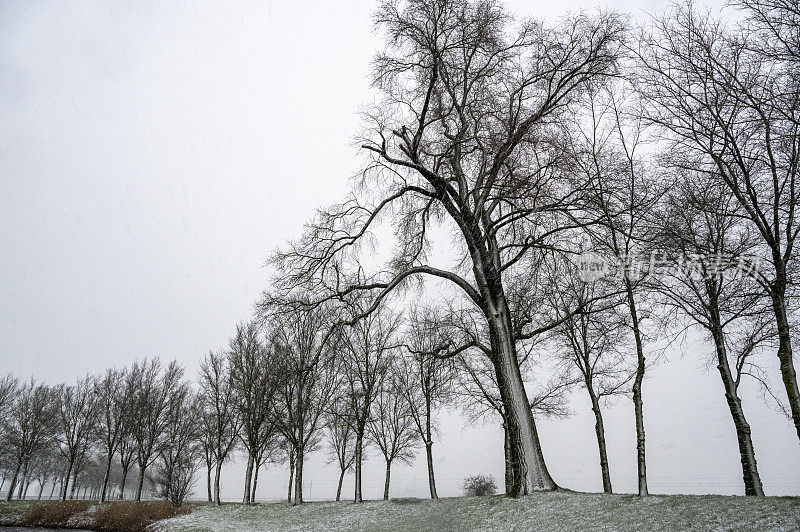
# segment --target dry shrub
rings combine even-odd
[[[96,528],[101,531],[114,532],[141,532],[154,522],[184,514],[190,511],[185,508],[175,508],[167,501],[156,501],[154,502],[119,502],[111,503],[100,508],[95,515]]]
[[[467,496],[485,496],[494,494],[497,488],[494,480],[491,476],[485,475],[477,475],[464,479],[463,488]]]
[[[71,517],[86,510],[90,504],[86,502],[76,501],[55,501],[37,504],[28,511],[25,521],[28,526],[53,527],[64,526]]]

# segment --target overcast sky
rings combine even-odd
[[[36,2],[0,1],[0,370],[55,383],[152,355],[180,361],[191,377],[205,352],[223,347],[237,322],[247,319],[268,276],[263,264],[272,249],[298,234],[313,209],[342,197],[359,163],[352,139],[359,129],[358,109],[372,99],[368,77],[370,57],[381,44],[371,28],[372,0],[337,2]],[[644,390],[650,488],[654,492],[743,492],[735,434],[714,366],[706,364],[707,346],[691,341],[668,352],[669,362],[652,369]],[[442,414],[440,441],[434,448],[441,495],[457,495],[461,480],[469,474],[490,473],[503,485],[502,433],[496,419],[468,427],[456,412]],[[540,436],[553,477],[563,486],[581,490],[601,490],[593,417],[583,393],[573,395],[574,416],[568,420],[540,421]],[[758,400],[753,386],[744,386],[744,404],[751,426],[765,492],[800,494],[800,449],[790,424]],[[631,401],[621,398],[606,416],[612,479],[617,490],[635,490],[635,441]],[[426,496],[424,456],[411,467],[397,466],[393,474],[392,496]],[[334,496],[336,473],[318,452],[306,469],[307,494],[313,498]],[[507,1],[517,15],[553,18],[568,10],[597,7],[593,2]],[[278,467],[261,474],[258,497],[280,497],[285,491],[286,469]],[[365,472],[365,497],[381,496],[384,464],[373,452]],[[615,8],[642,18],[663,8],[664,1],[614,1]],[[241,465],[224,470],[223,496],[240,497]]]

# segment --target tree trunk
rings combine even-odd
[[[23,476],[21,482],[20,482],[18,491],[17,496],[17,500],[22,500],[24,494],[27,490],[27,480],[26,475],[28,474],[24,471]],[[26,464],[25,469],[27,469],[27,465]]]
[[[42,499],[42,495],[44,490],[45,484],[44,482],[40,482],[40,488],[37,496],[37,500],[41,500]]]
[[[29,480],[28,475],[29,464],[27,459],[23,467],[22,479],[21,480],[17,497],[18,500],[22,500],[24,496],[27,492],[28,487],[27,484]]]
[[[637,355],[637,368],[632,389],[635,418],[637,454],[637,465],[638,495],[645,498],[648,494],[646,467],[645,434],[643,415],[642,383],[645,373],[645,359],[637,309],[632,287],[630,280],[626,276],[625,281],[627,297]]]
[[[207,462],[207,498],[209,503],[213,503],[212,488],[212,464]]]
[[[735,426],[743,473],[743,479],[745,487],[745,495],[754,496],[763,496],[764,492],[758,471],[754,448],[751,437],[751,429],[745,417],[738,394],[737,386],[731,372],[728,360],[726,347],[724,343],[724,335],[720,325],[712,333],[715,343],[718,362],[718,368],[724,387],[726,400]]]
[[[438,497],[436,490],[433,459],[432,452],[432,442],[429,438],[425,443],[426,449],[426,454],[428,473],[429,487],[430,495],[431,499],[437,499]]]
[[[8,491],[6,496],[6,500],[10,502],[13,498],[13,495],[21,468],[22,464],[21,462],[18,462],[11,480]]]
[[[515,471],[513,483],[509,495],[513,497],[535,491],[558,489],[546,467],[529,401],[520,372],[512,330],[510,313],[504,297],[502,295],[486,314],[489,325],[492,351],[492,360],[495,370],[509,432],[512,463]]]
[[[252,477],[252,473],[254,458],[251,450],[248,454],[248,458],[247,465],[245,481],[243,499],[243,504],[250,504],[250,490]]]
[[[251,495],[250,499],[252,504],[256,502],[256,493],[258,480],[259,470],[260,469],[259,464],[259,460],[255,460],[254,465],[254,470],[252,484]]]
[[[612,494],[612,489],[605,436],[602,415],[598,398],[594,392],[591,382],[587,379],[586,385],[592,405],[592,410],[595,416],[595,428],[598,445],[603,487],[604,493]]]
[[[140,464],[137,486],[136,496],[135,498],[136,502],[141,502],[141,499],[143,488],[145,473],[145,469]]]
[[[112,461],[112,454],[109,453],[107,460],[100,499],[100,502],[106,502],[107,490],[109,480]]]
[[[72,472],[74,465],[74,460],[69,460],[67,464],[67,468],[64,479],[64,483],[62,487],[62,491],[60,495],[61,501],[66,501],[67,499],[68,489]]]
[[[71,483],[72,483],[69,494],[70,501],[75,499],[76,490],[78,486],[77,481],[77,477],[79,472],[78,467],[76,467],[73,472],[72,477]]]
[[[790,327],[785,305],[785,273],[781,276],[779,272],[777,283],[778,287],[773,289],[772,298],[773,308],[777,324],[779,340],[779,346],[777,355],[779,359],[781,372],[788,399],[793,422],[799,439],[800,437],[800,393],[797,382],[796,373],[794,368],[791,341]]]
[[[214,489],[214,501],[217,506],[221,506],[220,493],[220,481],[222,462],[218,461],[216,464],[215,472]],[[250,465],[248,465],[248,476],[250,473]],[[247,488],[249,491],[249,482]],[[247,503],[250,502],[248,497]]]
[[[290,473],[288,485],[287,502],[292,503],[292,493],[294,480],[295,458],[293,449],[291,448],[289,458],[289,469]]]
[[[423,435],[426,448],[426,456],[428,473],[429,489],[431,499],[437,499],[438,497],[436,489],[432,450],[432,438],[431,415],[432,408],[431,405],[431,398],[430,394],[426,393],[425,398],[426,415],[425,434]]]
[[[481,298],[480,305],[488,326],[491,351],[490,359],[493,364],[509,431],[514,479],[509,495],[514,497],[535,491],[554,490],[559,489],[547,470],[529,400],[526,393],[517,357],[515,337],[511,314],[503,286],[499,248],[494,236],[488,236],[477,231],[464,230],[464,234],[471,259],[473,272]]]
[[[295,456],[295,467],[294,490],[294,498],[293,505],[299,505],[303,503],[302,487],[303,473],[304,453],[302,449],[297,449]]]
[[[336,496],[336,500],[338,503],[341,499],[341,493],[343,481],[345,474],[345,469],[341,469],[338,482],[337,492]]]
[[[511,491],[514,485],[514,469],[512,461],[510,437],[508,431],[507,424],[503,421],[504,439],[504,453],[505,475],[505,491],[507,495],[511,495]]]
[[[361,483],[363,447],[363,436],[365,427],[357,427],[355,447],[354,474],[354,502],[359,503],[363,501],[362,494],[362,483]]]
[[[385,482],[383,498],[384,500],[388,500],[389,498],[390,474],[391,476],[391,461],[387,459],[386,464]]]
[[[119,500],[123,500],[124,498],[124,494],[126,486],[126,482],[129,470],[129,468],[127,468],[123,467],[121,483],[120,487]]]

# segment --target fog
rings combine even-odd
[[[272,249],[299,235],[312,210],[342,197],[361,163],[353,138],[359,131],[359,110],[371,102],[370,60],[382,41],[372,29],[373,0],[349,2],[15,2],[0,3],[0,371],[55,383],[155,355],[179,361],[193,379],[202,355],[225,346],[236,324],[248,318],[270,275],[264,264]],[[707,362],[712,348],[696,335],[669,347],[644,384],[649,489],[655,493],[740,493],[742,479],[735,433],[714,366]],[[440,496],[457,495],[464,476],[487,472],[503,483],[503,434],[497,418],[469,425],[459,409],[440,414],[440,432],[434,448]],[[565,488],[601,491],[593,417],[584,393],[572,394],[573,417],[563,420],[538,420],[544,453],[554,479]],[[756,385],[747,384],[742,391],[766,494],[800,494],[800,450],[790,422],[761,401]],[[634,409],[629,399],[620,397],[605,413],[612,478],[617,491],[636,491]],[[307,498],[333,498],[338,472],[321,450],[310,457],[305,473]],[[424,452],[411,467],[397,466],[392,471],[392,497],[427,495]],[[515,1],[506,3],[517,15],[553,18],[571,9],[596,9],[596,4],[569,0],[557,3]],[[259,476],[259,499],[285,498],[288,470],[278,464]],[[381,497],[385,464],[374,451],[365,465],[365,498]],[[239,499],[243,477],[241,459],[222,470],[223,498]],[[627,0],[613,5],[640,21],[661,10],[666,3]],[[779,383],[775,356],[764,358],[769,374]],[[344,494],[352,491],[352,476],[347,477]],[[202,479],[194,491],[203,496]]]

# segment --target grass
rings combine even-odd
[[[595,530],[800,530],[800,497],[751,498],[732,496],[653,496],[643,500],[631,495],[612,495],[565,493],[542,493],[514,499],[501,496],[440,499],[436,501],[417,499],[366,502],[358,505],[348,502],[315,502],[293,507],[285,503],[260,504],[251,506],[228,504],[218,507],[207,505],[196,505],[191,514],[156,523],[153,529],[166,532],[298,530]]]
[[[147,530],[166,532],[302,530],[635,530],[800,530],[800,497],[691,496],[687,495],[653,496],[643,500],[631,495],[609,495],[560,492],[535,494],[517,499],[509,499],[503,496],[440,499],[436,501],[424,499],[397,499],[389,501],[370,501],[357,505],[350,502],[313,502],[295,508],[283,502],[249,506],[227,503],[221,507],[204,504],[189,504],[190,513],[175,516],[168,504],[160,502],[100,504],[82,501],[67,508],[56,507],[56,503],[29,501],[0,502],[0,525],[24,526],[34,524],[102,530],[141,530],[153,523]]]
[[[34,527],[56,527],[69,523],[80,514],[91,508],[91,503],[84,501],[49,501],[33,505],[28,512],[25,518],[25,524]]]
[[[187,507],[175,509],[170,503],[162,501],[148,501],[140,503],[118,501],[101,504],[91,501],[14,501],[8,502],[2,501],[0,505],[0,529],[4,526],[52,527],[57,528],[74,528],[110,532],[143,532],[155,522],[187,513],[191,510]]]
[[[4,500],[0,500],[0,526],[15,524],[16,525],[24,524],[31,510],[37,505],[37,501],[32,501],[28,500],[24,501],[14,501],[8,502]]]

